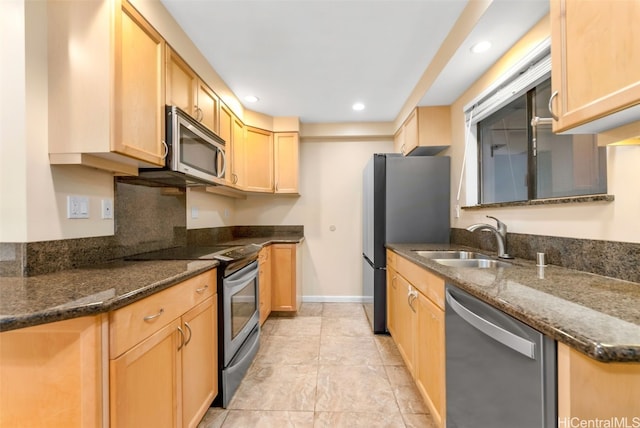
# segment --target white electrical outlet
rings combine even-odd
[[[460,216],[460,205],[458,204],[456,204],[455,209],[455,218],[459,218]]]
[[[104,199],[101,201],[102,215],[102,219],[113,219],[113,203],[111,199]]]
[[[224,218],[229,218],[230,214],[230,212],[228,208],[224,208]]]
[[[67,218],[72,219],[84,219],[89,218],[89,198],[86,196],[80,196],[69,195],[67,198]]]
[[[199,215],[199,211],[198,207],[192,206],[191,209],[191,218],[194,219],[198,219]]]

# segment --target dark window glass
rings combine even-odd
[[[606,193],[606,151],[604,147],[598,147],[596,137],[592,134],[570,135],[557,135],[552,132],[550,123],[538,124],[533,130],[531,123],[533,116],[548,117],[547,102],[550,96],[550,80],[547,80],[478,123],[480,190],[480,200],[482,204]]]

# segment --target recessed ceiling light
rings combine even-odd
[[[259,99],[259,98],[253,95],[248,95],[244,97],[245,102],[254,103],[260,100]]]
[[[354,105],[353,103],[352,109],[356,111],[360,111],[365,109],[365,105],[362,103],[355,103]]]
[[[486,51],[491,48],[491,43],[488,41],[482,41],[473,45],[470,49],[472,53],[481,53]]]

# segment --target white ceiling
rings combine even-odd
[[[160,0],[239,99],[251,93],[260,98],[256,104],[244,104],[249,109],[274,116],[298,116],[302,122],[393,121],[411,93],[466,5],[465,0]],[[495,0],[418,104],[423,105],[446,105],[451,103],[514,43],[548,12],[549,0]],[[482,39],[489,39],[494,47],[486,54],[471,54],[468,47]],[[360,101],[367,106],[363,111],[352,111],[351,105]]]

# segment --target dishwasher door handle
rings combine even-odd
[[[531,359],[535,360],[535,343],[530,341],[510,332],[495,324],[483,318],[472,311],[456,300],[454,296],[447,289],[446,294],[446,300],[449,304],[455,313],[472,326],[488,336],[509,348]]]

